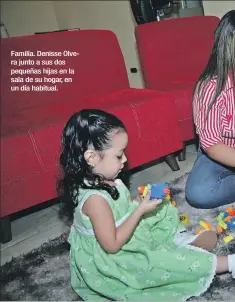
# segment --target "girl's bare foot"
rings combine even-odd
[[[210,230],[202,232],[192,243],[189,243],[194,246],[199,247],[208,251],[210,251],[216,246],[217,240],[217,236],[216,232]]]

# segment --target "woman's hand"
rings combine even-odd
[[[142,198],[140,197],[141,200],[138,207],[142,214],[143,215],[156,209],[156,207],[162,203],[162,199],[154,199],[150,200],[150,196],[151,192],[149,191],[146,196]]]
[[[224,144],[217,144],[210,147],[206,150],[204,151],[207,153],[209,157],[218,162],[224,165],[232,167],[235,167],[235,149]]]

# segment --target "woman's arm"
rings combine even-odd
[[[222,93],[218,98],[208,112],[209,107],[216,89],[215,82],[211,81],[204,90],[203,96],[199,98],[197,94],[195,94],[193,102],[194,120],[197,132],[199,136],[200,144],[203,149],[208,155],[212,159],[220,163],[231,167],[235,167],[235,149],[224,144],[222,134],[223,130],[222,123],[223,118],[221,113],[227,111],[226,104],[232,101],[226,93]]]
[[[220,163],[228,166],[235,167],[235,149],[233,149],[233,148],[221,143],[218,143],[204,150],[208,154],[208,156],[216,161],[220,162]]]
[[[115,253],[119,251],[121,247],[125,244],[133,233],[140,220],[144,213],[151,211],[155,209],[157,205],[161,203],[161,200],[149,201],[149,194],[141,203],[120,226],[116,228],[116,227],[112,211],[108,203],[102,196],[97,195],[93,195],[88,198],[83,207],[83,213],[89,217],[91,221],[94,231],[96,237],[101,247],[108,253]]]

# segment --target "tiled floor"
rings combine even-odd
[[[11,242],[1,245],[1,265],[8,261],[10,261],[12,257],[16,257],[21,254],[29,251],[39,246],[50,239],[56,238],[65,232],[69,230],[69,226],[59,219],[58,212],[59,206],[56,204],[51,206],[17,219],[12,222],[12,228],[13,238]],[[157,181],[170,181],[190,171],[192,165],[196,158],[196,145],[189,145],[187,148],[186,157],[186,161],[182,162],[179,162],[180,167],[180,171],[172,172],[171,170],[165,162],[158,164],[144,170],[137,172],[133,175],[131,180],[132,184],[132,194],[135,194],[137,188],[140,184],[153,183]]]

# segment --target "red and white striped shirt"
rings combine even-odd
[[[193,102],[194,122],[196,127],[196,131],[199,137],[201,147],[205,150],[206,149],[218,143],[222,143],[235,149],[235,88],[233,84],[232,79],[229,77],[224,89],[215,102],[209,112],[208,111],[209,106],[212,100],[216,87],[216,80],[212,80],[205,86],[202,85],[199,96],[196,92],[195,94]]]

